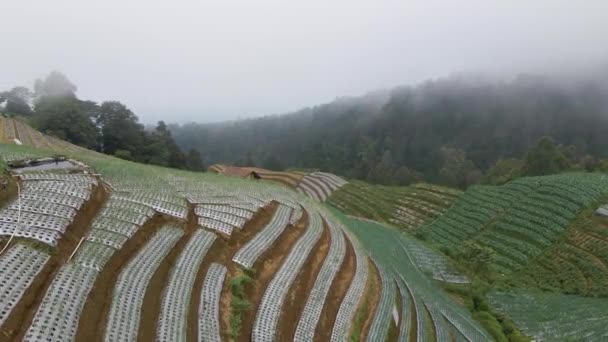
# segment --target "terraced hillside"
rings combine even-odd
[[[468,241],[492,249],[496,255],[493,264],[497,276],[487,282],[487,299],[496,314],[511,318],[524,332],[540,341],[580,340],[603,341],[608,335],[605,310],[608,287],[608,220],[603,209],[608,201],[608,175],[577,173],[519,179],[502,186],[474,186],[463,192],[427,184],[398,187],[375,186],[356,181],[339,184],[332,175],[315,172],[289,174],[296,182],[260,182],[210,173],[195,173],[133,163],[63,143],[37,146],[32,138],[25,143],[0,144],[3,165],[30,165],[5,175],[4,203],[0,208],[0,330],[1,341],[151,341],[361,341],[489,341],[495,338],[467,311],[466,300],[446,294],[443,288],[467,288],[472,278],[457,271],[464,269],[454,257]],[[300,189],[304,179],[322,179],[331,191],[324,206],[318,189],[311,195]],[[73,162],[70,169],[40,167],[22,160],[52,160],[59,152]],[[5,120],[28,131],[36,132],[23,124]]]
[[[429,241],[446,248],[456,248],[465,241],[469,240],[491,248],[497,252],[496,266],[499,271],[505,274],[520,270],[541,254],[561,240],[566,232],[573,233],[569,228],[582,210],[597,207],[598,203],[608,192],[608,175],[598,174],[573,173],[549,176],[523,178],[499,187],[483,186],[475,186],[458,198],[451,209],[431,224],[422,228],[423,233]]]
[[[82,148],[65,142],[61,140],[41,133],[21,121],[0,116],[0,143],[5,143],[23,145],[50,150],[58,152],[82,150]]]
[[[433,220],[441,215],[462,192],[457,190],[429,184],[417,184],[407,187],[394,187],[374,185],[359,181],[352,181],[334,192],[328,199],[329,204],[347,214],[354,216],[392,224],[406,230],[411,230]]]
[[[467,335],[470,341],[488,340],[487,334],[458,304],[442,299],[441,290],[424,275],[423,267],[437,268],[437,279],[448,273],[440,270],[446,266],[441,256],[423,257],[428,251],[414,239],[399,243],[401,237],[389,228],[378,228],[377,234],[399,248],[391,258],[360,242],[357,227],[346,218],[328,211],[317,202],[287,187],[212,174],[195,173],[138,164],[75,148],[64,151],[65,156],[88,165],[79,172],[23,170],[10,176],[19,186],[18,191],[0,211],[2,251],[0,255],[0,289],[5,295],[0,298],[0,335],[3,341],[148,341],[152,340],[169,341],[321,341],[368,340],[413,341],[436,337],[440,342]],[[11,144],[0,144],[0,155],[4,161],[53,156],[56,151]],[[396,264],[411,250],[414,261],[405,266]]]
[[[325,202],[332,193],[347,184],[348,182],[338,176],[329,173],[316,171],[312,172],[280,171],[274,171],[253,167],[238,167],[219,164],[216,164],[209,167],[209,171],[221,174],[243,178],[247,177],[253,173],[261,179],[281,183],[319,202]]]

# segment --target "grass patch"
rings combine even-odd
[[[477,321],[491,334],[495,341],[502,342],[530,342],[532,339],[524,335],[517,327],[511,319],[503,315],[492,310],[486,296],[489,287],[482,284],[474,285],[472,292],[468,285],[463,284],[441,283],[443,288],[449,293],[460,298],[471,313],[473,318]]]
[[[230,279],[230,288],[232,296],[230,307],[229,328],[228,335],[233,339],[237,339],[240,335],[242,327],[242,319],[243,313],[249,310],[252,304],[246,299],[246,287],[254,280],[255,272],[253,269],[243,268],[242,273]]]

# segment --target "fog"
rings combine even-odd
[[[4,0],[2,6],[0,64],[0,91],[19,85],[32,86],[33,82],[53,70],[63,71],[77,86],[79,98],[97,101],[117,100],[127,104],[146,124],[161,119],[170,122],[210,122],[285,112],[332,100],[338,96],[361,94],[371,90],[415,83],[461,71],[484,71],[503,74],[523,72],[576,72],[608,61],[608,4],[605,0],[567,1],[550,0],[474,1],[383,0],[231,1],[160,1],[141,0],[67,1]]]

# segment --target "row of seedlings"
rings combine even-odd
[[[103,208],[93,221],[90,231],[81,244],[77,254],[71,262],[63,266],[53,280],[26,334],[26,339],[36,341],[74,340],[79,317],[85,304],[88,294],[92,288],[99,273],[113,254],[120,249],[123,245],[140,227],[143,223],[153,215],[154,210],[139,204],[119,199],[112,195]],[[122,220],[126,217],[131,217],[136,223]],[[125,215],[125,211],[131,211],[133,215]]]
[[[19,244],[12,245],[0,258],[0,325],[6,320],[12,309],[22,297],[36,276],[42,269],[51,256],[24,244]]]
[[[28,126],[17,120],[14,121],[14,122],[18,133],[20,142],[25,145],[30,146],[35,146],[33,142],[29,133]]]
[[[216,263],[212,263],[209,268],[206,275],[201,292],[201,300],[199,306],[199,316],[198,320],[199,334],[199,341],[221,342],[220,327],[219,310],[221,293],[227,272],[227,267]]]
[[[395,290],[395,286],[391,272],[387,270],[381,265],[376,262],[372,259],[379,272],[381,281],[381,293],[379,302],[371,324],[368,336],[368,340],[375,341],[382,341],[386,340],[390,323],[391,316],[395,303],[395,298],[396,294]]]
[[[167,225],[160,229],[125,267],[121,272],[114,287],[104,339],[109,342],[120,341],[135,341],[138,335],[141,310],[145,293],[150,280],[158,267],[183,234],[182,230],[177,227]]]
[[[274,341],[277,328],[282,311],[284,301],[292,284],[302,268],[310,253],[323,233],[323,225],[319,214],[315,211],[307,210],[311,219],[308,227],[306,231],[293,246],[289,254],[269,284],[265,291],[257,311],[252,332],[252,341],[257,342],[262,341]]]
[[[340,342],[349,340],[349,332],[358,307],[362,299],[366,289],[366,285],[368,277],[368,260],[367,255],[364,250],[349,233],[345,231],[350,242],[353,247],[356,261],[356,266],[355,273],[345,296],[338,310],[332,332],[331,339],[332,342]]]
[[[401,323],[399,331],[398,340],[400,342],[408,342],[409,340],[412,329],[411,323],[412,319],[412,309],[411,311],[412,304],[411,295],[408,288],[404,284],[404,283],[397,278],[395,278],[399,291],[401,298]]]
[[[198,228],[181,253],[177,261],[176,265],[172,268],[167,285],[164,291],[157,328],[157,340],[164,341],[185,341],[187,328],[189,305],[197,272],[205,256],[216,238],[215,234]]]
[[[17,137],[15,127],[12,119],[7,118],[3,118],[4,130],[4,137],[5,141],[10,142],[12,143]]]
[[[289,223],[290,214],[292,209],[281,204],[277,209],[273,217],[269,223],[249,241],[236,252],[232,260],[242,266],[247,268],[251,268],[257,259],[266,251],[267,251],[283,232]]]
[[[195,214],[197,215],[199,225],[219,232],[229,236],[231,235],[234,229],[241,229],[259,208],[263,207],[266,203],[246,196],[225,195],[213,196],[187,195],[186,197],[190,203],[195,204]]]
[[[19,196],[8,204],[6,208],[0,210],[0,235],[21,237],[33,239],[52,246],[56,245],[68,226],[73,220],[81,206],[90,198],[93,186],[97,184],[96,178],[90,176],[80,175],[24,174],[19,176],[22,180]]]
[[[402,240],[405,246],[404,247],[412,260],[411,261],[423,271],[431,271],[434,279],[445,282],[462,284],[469,282],[468,278],[455,270],[450,264],[447,258],[443,255],[410,238],[404,238]]]
[[[324,305],[331,286],[342,264],[346,254],[346,244],[344,238],[342,227],[335,222],[333,222],[326,218],[329,227],[330,239],[330,248],[313,286],[310,292],[305,306],[296,329],[294,340],[301,341],[312,341],[314,337],[315,331]]]
[[[299,192],[303,193],[319,202],[324,202],[331,193],[332,192],[324,183],[317,180],[309,175],[305,175],[300,181],[297,188]]]
[[[139,203],[150,207],[156,211],[166,215],[186,220],[188,211],[187,205],[184,199],[175,195],[169,191],[161,191],[164,189],[156,189],[148,191],[135,189],[131,191],[121,191],[117,193],[117,197],[133,202]]]

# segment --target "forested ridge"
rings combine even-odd
[[[529,150],[539,146],[541,137],[549,137],[559,155],[567,159],[556,171],[573,168],[592,170],[607,166],[600,160],[608,156],[608,77],[598,74],[591,77],[567,80],[535,75],[520,75],[508,81],[466,76],[456,76],[351,98],[339,98],[333,102],[287,114],[216,124],[189,124],[169,126],[182,149],[196,148],[200,150],[206,164],[221,162],[242,165],[255,165],[273,169],[292,168],[316,168],[353,178],[387,184],[406,184],[419,179],[459,186],[465,186],[497,173],[502,177],[506,169],[520,169]]]
[[[140,122],[136,114],[123,103],[116,101],[105,101],[101,103],[80,99],[76,96],[77,88],[63,73],[54,71],[44,78],[37,80],[31,90],[26,87],[18,86],[6,91],[0,91],[0,113],[25,121],[44,133],[86,148],[125,159],[145,163],[199,171],[204,170],[199,152],[195,149],[191,149],[186,153],[182,152],[174,140],[164,121],[159,121],[156,126],[147,128]]]

